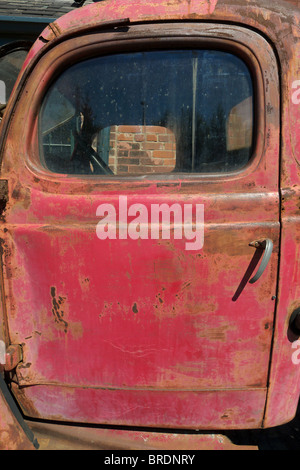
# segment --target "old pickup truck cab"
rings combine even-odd
[[[140,1],[108,0],[76,9],[48,25],[31,48],[8,103],[0,126],[1,186],[1,259],[0,362],[2,366],[0,404],[0,441],[3,448],[43,447],[50,435],[89,443],[121,446],[182,448],[200,448],[202,433],[275,427],[295,418],[300,392],[300,321],[300,9],[281,1],[196,0]],[[210,443],[217,448],[221,439]]]

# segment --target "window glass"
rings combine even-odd
[[[28,53],[28,50],[17,50],[8,53],[0,58],[0,104],[6,104],[11,93],[14,85],[19,73],[22,66]]]
[[[0,47],[0,124],[2,119],[8,100],[11,94],[19,73],[27,55],[30,47],[30,43],[26,41],[16,41]]]
[[[89,59],[68,68],[48,90],[40,114],[40,134],[42,162],[46,168],[56,173],[75,174],[102,174],[125,176],[182,172],[191,173],[205,173],[234,171],[245,166],[251,157],[253,136],[253,87],[250,73],[243,60],[228,52],[213,50],[173,50],[167,51],[143,52],[120,54]]]

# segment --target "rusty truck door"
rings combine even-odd
[[[267,391],[276,294],[280,227],[278,185],[279,143],[279,93],[276,61],[268,43],[256,33],[234,26],[195,24],[189,30],[187,25],[132,26],[129,31],[87,35],[61,41],[55,48],[46,49],[23,83],[12,117],[5,124],[7,138],[3,155],[2,178],[8,181],[8,198],[2,230],[5,295],[9,343],[22,345],[23,361],[17,367],[12,389],[25,415],[38,418],[105,424],[217,429],[261,426]],[[101,155],[101,142],[109,132],[110,150],[108,157]]]

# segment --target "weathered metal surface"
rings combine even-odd
[[[11,371],[16,368],[17,365],[21,362],[22,362],[23,357],[22,353],[22,349],[20,345],[10,345],[6,350],[4,369],[6,372]]]
[[[147,6],[137,2],[103,2],[71,13],[52,24],[32,49],[3,122],[2,176],[9,181],[9,196],[3,228],[4,267],[7,317],[10,342],[23,345],[24,359],[16,370],[19,387],[14,384],[14,394],[27,415],[49,419],[129,425],[213,429],[251,428],[281,424],[294,416],[299,396],[300,369],[291,361],[292,341],[288,334],[289,315],[299,304],[298,260],[299,224],[299,107],[292,103],[292,84],[299,76],[299,12],[283,3],[219,1],[212,2],[151,2]],[[243,173],[223,179],[192,179],[106,183],[51,176],[38,167],[37,115],[42,95],[55,69],[65,61],[84,56],[101,44],[105,51],[114,50],[124,42],[129,49],[131,40],[155,43],[157,38],[200,37],[205,32],[206,37],[239,42],[258,79],[258,136],[254,161]],[[128,204],[142,201],[149,209],[151,203],[200,203],[205,205],[205,244],[202,251],[191,253],[184,251],[181,240],[116,241],[107,239],[101,245],[95,235],[96,209],[99,203],[112,203],[117,207],[119,194],[128,196]],[[141,21],[185,20],[181,28],[170,25],[131,27],[126,33],[118,30],[75,38],[79,28],[93,28],[103,21],[113,21],[128,17],[132,25]],[[248,243],[269,237],[275,245],[267,271],[254,286],[247,283],[258,264],[256,251]],[[280,88],[276,56],[268,44],[254,29],[266,35],[275,46],[282,72]],[[215,24],[202,24],[199,31],[195,20],[212,19]],[[232,23],[249,25],[252,29],[243,32]],[[217,21],[230,22],[232,26],[217,29]],[[282,136],[280,140],[280,108],[282,112]],[[62,40],[72,31],[74,38]],[[283,176],[279,188],[279,173]]]

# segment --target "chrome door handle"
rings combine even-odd
[[[252,242],[249,245],[259,249],[259,248],[264,249],[264,252],[262,260],[258,269],[255,275],[250,279],[249,283],[255,283],[261,276],[265,270],[267,266],[271,256],[273,249],[273,242],[269,239],[264,239],[266,240]]]

